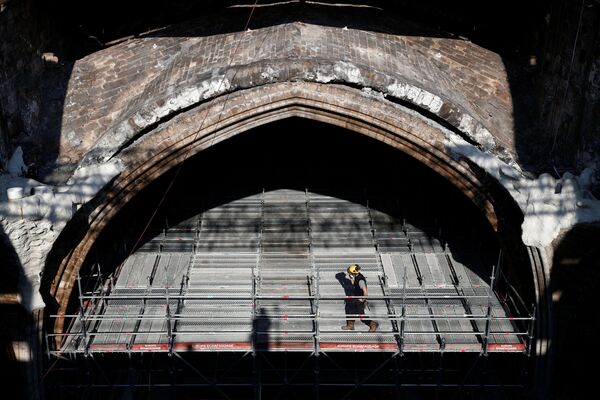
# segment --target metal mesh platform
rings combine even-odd
[[[277,190],[237,200],[207,210],[176,225],[154,230],[154,235],[121,265],[116,279],[102,282],[94,291],[80,294],[81,308],[67,333],[62,335],[62,352],[209,351],[244,351],[441,352],[525,352],[530,342],[533,318],[529,315],[514,315],[509,304],[500,301],[484,277],[492,272],[477,270],[477,265],[466,265],[436,237],[384,212],[369,209],[366,205],[303,191]],[[367,315],[346,316],[344,312],[348,279],[344,271],[351,262],[360,264],[369,286]],[[360,320],[374,319],[380,324],[377,332],[371,333]],[[354,331],[344,331],[340,328],[349,318],[357,320]]]

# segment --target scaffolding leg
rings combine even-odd
[[[320,398],[320,393],[319,386],[320,382],[319,377],[320,372],[319,367],[319,353],[315,353],[314,360],[315,360],[314,371],[314,398],[315,400],[319,400]]]
[[[254,353],[251,352],[253,351],[249,351],[245,353],[244,353],[239,359],[229,365],[228,368],[221,372],[221,374],[217,377],[215,374],[215,381],[222,380],[224,379],[229,372],[233,371],[236,366],[247,356]],[[215,373],[216,375],[216,370]]]
[[[458,386],[456,391],[452,399],[453,400],[457,399],[458,397],[461,393],[472,373],[475,369],[478,364],[479,361],[482,356],[483,355],[479,354],[476,357],[474,362],[470,369],[467,372],[464,377],[462,381]]]
[[[196,368],[181,356],[178,352],[174,352],[173,354],[185,365],[191,370],[197,374],[200,378],[206,382],[225,399],[229,399],[230,400],[230,397],[225,394],[217,385],[217,384],[209,379]]]
[[[342,399],[347,399],[353,393],[363,385],[370,379],[374,376],[382,369],[391,361],[396,358],[399,353],[400,352],[397,352],[392,354],[392,355],[382,362],[382,364],[376,368],[369,374],[363,379],[359,382],[356,383],[353,389],[346,394]]]
[[[174,400],[177,399],[177,380],[176,367],[174,359],[171,352],[171,354],[169,354],[169,361],[170,365],[169,366],[170,390],[170,395],[169,397]]]
[[[479,375],[478,382],[480,383],[481,387],[485,387],[488,380],[489,374],[489,359],[490,358],[486,357],[483,360],[483,367],[479,369]]]
[[[435,391],[435,398],[436,400],[440,399],[440,388],[442,387],[443,383],[443,370],[444,372],[443,365],[443,358],[444,354],[443,350],[440,354],[440,361],[439,365],[438,374],[437,385]]]
[[[402,365],[402,353],[400,353],[400,357],[395,357],[394,359],[395,373],[395,385],[396,399],[399,400],[402,398],[401,392],[402,378],[401,373],[402,375],[401,363]]]
[[[134,377],[135,369],[133,364],[133,360],[131,352],[129,352],[128,355],[128,361],[127,380],[128,386],[125,390],[130,391],[131,398],[135,397],[134,391],[135,389],[135,382]]]
[[[254,399],[256,400],[260,400],[261,398],[261,385],[260,370],[260,366],[259,353],[255,352],[253,356],[253,365],[254,387]]]
[[[86,385],[83,392],[82,399],[86,399],[88,398],[90,393],[93,386],[92,375],[90,364],[90,360],[88,356],[84,356],[85,368]]]

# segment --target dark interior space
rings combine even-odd
[[[552,276],[552,298],[555,309],[556,340],[559,344],[555,349],[557,358],[555,366],[557,374],[560,378],[554,383],[560,398],[577,398],[586,396],[594,388],[595,370],[590,365],[600,354],[596,347],[584,344],[595,342],[599,325],[595,318],[597,302],[596,298],[597,288],[600,283],[600,273],[598,269],[600,254],[598,246],[600,235],[600,224],[585,224],[572,229],[560,239],[554,254]]]
[[[548,2],[538,0],[525,3],[512,0],[492,9],[483,4],[476,4],[466,0],[450,2],[438,0],[429,0],[417,2],[408,0],[364,1],[351,0],[343,2],[329,1],[314,2],[301,0],[299,7],[306,9],[313,7],[328,9],[333,17],[340,5],[361,7],[360,14],[368,16],[368,7],[385,12],[403,20],[410,20],[457,37],[463,37],[512,59],[523,65],[529,65],[531,54],[535,55],[542,37],[540,31],[549,8]],[[83,2],[68,0],[54,0],[40,2],[45,12],[61,22],[60,27],[73,44],[73,56],[80,57],[110,45],[115,40],[142,34],[232,7],[242,7],[248,12],[255,3],[259,14],[261,6],[280,6],[284,3],[292,4],[297,2],[280,2],[272,0],[247,1],[221,0],[202,1],[178,0],[169,2],[132,0],[125,3],[113,0],[102,2]],[[239,29],[244,27],[241,19]],[[506,28],[510,20],[510,29]]]
[[[23,270],[15,251],[4,230],[0,227],[0,258],[2,262],[0,268],[4,278],[0,280],[0,314],[0,365],[7,366],[0,381],[5,384],[11,383],[14,387],[15,398],[23,398],[24,394],[23,386],[24,378],[19,370],[21,362],[16,353],[15,343],[23,341],[22,332],[25,328],[28,315],[19,303],[18,296],[19,277],[23,274]]]
[[[102,355],[89,360],[78,359],[61,361],[61,368],[49,376],[46,394],[49,399],[101,399],[108,398],[155,399],[249,399],[254,398],[277,399],[362,399],[366,396],[391,399],[429,400],[444,398],[462,400],[487,399],[527,399],[527,391],[521,386],[529,378],[521,373],[523,363],[527,361],[522,355],[501,354],[486,358],[475,355],[451,354],[436,355],[411,353],[400,357],[393,357],[388,354],[343,353],[317,357],[301,353],[236,354],[237,353],[189,353],[179,356],[147,353],[130,356],[114,354]],[[220,385],[211,385],[218,380]],[[260,379],[261,385],[254,385]]]
[[[140,246],[169,226],[174,226],[205,210],[230,201],[266,191],[285,188],[324,194],[362,204],[394,216],[422,229],[433,237],[438,237],[451,248],[466,249],[460,256],[468,259],[472,254],[481,259],[481,277],[488,282],[491,268],[498,260],[498,245],[493,232],[479,209],[449,182],[424,165],[389,146],[351,131],[299,118],[291,118],[255,129],[212,147],[185,161],[181,171],[173,171],[154,183],[116,218],[98,243],[96,252],[102,265],[118,265],[136,243]],[[174,183],[167,193],[167,187],[174,179]]]
[[[479,210],[448,182],[426,167],[387,145],[347,130],[303,119],[291,118],[254,129],[210,148],[187,160],[180,171],[172,171],[148,188],[114,219],[98,241],[87,266],[101,264],[104,277],[114,271],[131,252],[162,232],[167,227],[175,226],[203,211],[265,190],[286,189],[307,190],[369,206],[418,227],[447,244],[468,265],[487,282],[498,257],[498,244],[491,229]],[[159,354],[132,354],[129,358],[108,354],[60,362],[61,368],[51,366],[46,382],[49,398],[94,398],[118,394],[140,398],[164,398],[174,395],[183,398],[259,398],[306,398],[314,395],[316,386],[322,398],[360,398],[367,394],[402,398],[431,399],[448,396],[458,399],[488,398],[492,392],[503,398],[526,398],[529,358],[522,354],[494,354],[489,357],[454,353],[432,355],[408,353],[402,357],[371,353],[341,353],[317,357],[299,353],[260,353],[255,356],[230,353],[188,353],[169,357]],[[506,275],[514,274],[514,268],[505,262]],[[74,294],[71,309],[76,312],[79,302]],[[498,292],[507,292],[507,287],[497,287]],[[258,379],[260,390],[252,383]],[[168,184],[174,180],[174,185],[167,191]]]

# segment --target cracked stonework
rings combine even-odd
[[[600,200],[594,198],[586,187],[591,184],[589,177],[594,174],[590,170],[600,168],[600,160],[596,161],[596,166],[585,171],[578,177],[566,172],[561,179],[556,179],[548,174],[542,174],[536,179],[529,179],[523,176],[522,172],[507,164],[490,154],[482,151],[450,131],[446,131],[447,139],[445,143],[449,151],[460,156],[467,158],[494,177],[509,193],[524,214],[524,220],[522,224],[522,240],[524,244],[542,249],[547,247],[563,233],[578,223],[582,223],[600,221]]]

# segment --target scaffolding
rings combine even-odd
[[[425,231],[368,206],[368,202],[356,203],[305,191],[277,190],[237,200],[205,211],[193,218],[157,231],[112,274],[106,278],[97,264],[86,280],[78,276],[79,312],[63,316],[72,320],[66,333],[47,333],[48,353],[55,356],[109,353],[167,353],[171,355],[187,352],[307,352],[313,355],[337,352],[389,352],[392,357],[409,353],[529,353],[532,345],[535,310],[527,308],[508,284],[502,296],[496,295],[496,284],[502,278],[500,257],[487,282],[483,273],[458,259],[455,252],[442,242],[438,227]],[[368,315],[344,315],[344,302],[357,296],[348,295],[345,267],[352,263],[360,264],[369,286]],[[379,331],[371,333],[360,323],[355,331],[341,331],[345,319],[376,319],[379,323]]]

